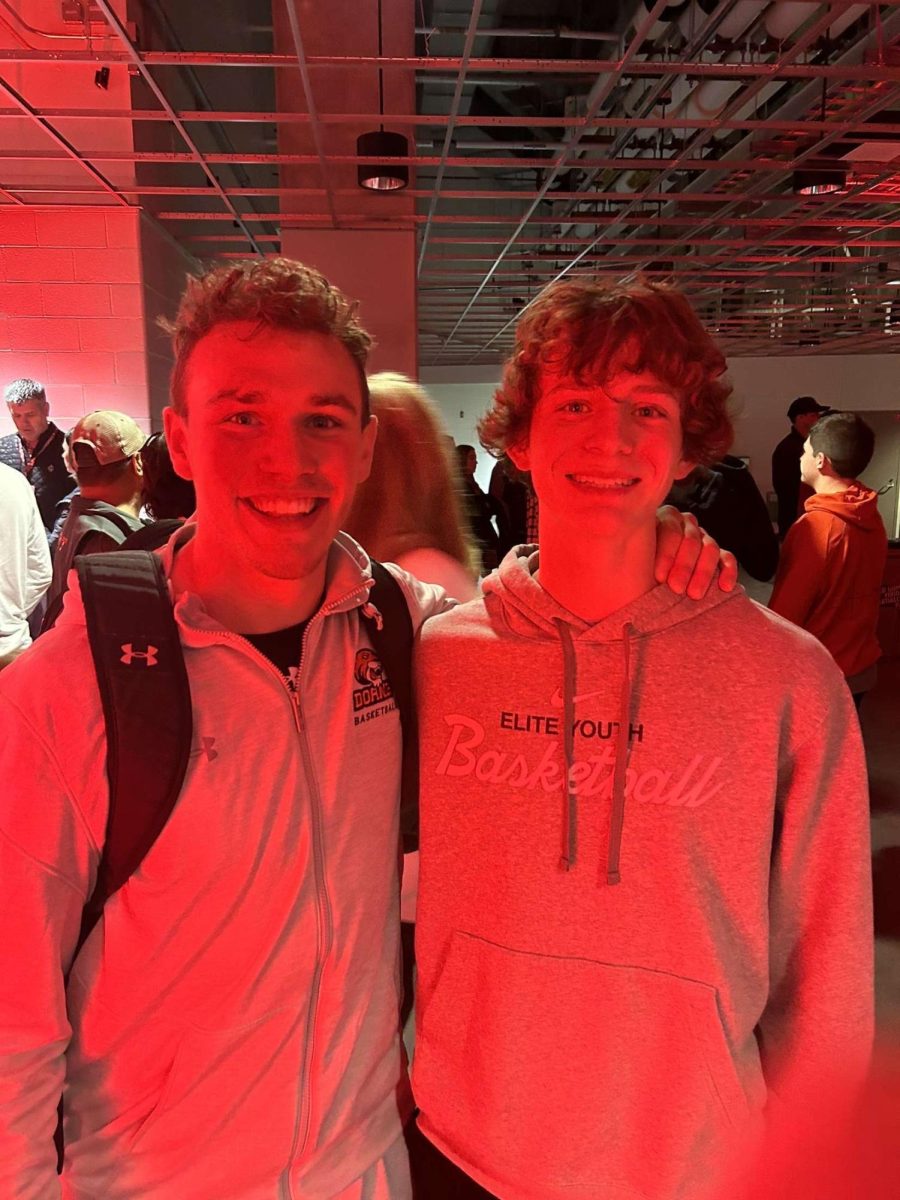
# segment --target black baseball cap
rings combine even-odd
[[[787,417],[792,423],[797,416],[812,413],[816,413],[820,415],[831,411],[830,407],[821,405],[812,396],[802,396],[794,400],[787,411]]]

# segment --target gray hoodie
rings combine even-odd
[[[866,780],[857,721],[842,677],[820,644],[738,593],[690,601],[659,587],[593,626],[561,607],[536,581],[537,555],[519,549],[485,583],[483,598],[427,623],[418,654],[422,774],[416,1054],[412,1081],[424,1131],[445,1153],[501,1200],[664,1200],[705,1196],[727,1152],[756,1126],[774,1097],[799,1106],[838,1073],[851,1084],[865,1071],[872,1034],[872,933]]]

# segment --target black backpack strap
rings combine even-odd
[[[385,671],[398,707],[403,735],[403,756],[400,825],[403,852],[408,853],[418,849],[418,736],[412,673],[413,626],[405,595],[398,581],[381,563],[372,560],[371,567],[375,582],[369,594],[369,601],[381,615],[383,623],[381,630],[373,620],[370,631],[371,640]]]
[[[75,563],[83,598],[88,632],[106,724],[109,809],[104,846],[94,890],[85,907],[78,947],[79,950],[100,916],[105,903],[134,873],[162,830],[178,798],[186,772],[192,739],[192,706],[184,657],[160,557],[142,550],[82,556]]]

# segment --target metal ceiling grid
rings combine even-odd
[[[95,0],[102,19],[52,36],[25,20],[26,0],[8,0],[0,12],[0,130],[33,125],[33,141],[0,140],[0,204],[140,203],[197,257],[278,253],[282,225],[383,229],[392,219],[416,228],[419,240],[420,352],[423,363],[495,363],[508,349],[517,315],[551,280],[570,275],[622,275],[636,270],[680,284],[731,355],[894,352],[900,341],[900,0],[621,0],[597,5],[571,0],[415,0],[414,55],[310,53],[298,0],[273,0],[286,14],[292,45],[276,45],[272,7],[263,0],[225,0],[205,17],[169,0],[129,3],[127,23],[110,0]],[[349,69],[363,82],[379,70],[415,79],[416,110],[386,117],[416,135],[410,158],[414,212],[386,219],[366,194],[345,183],[363,158],[332,149],[335,130],[375,128],[381,117],[363,85],[353,112],[327,112],[329,76]],[[130,107],[98,106],[96,93],[43,107],[28,90],[29,67],[50,63],[61,73],[84,64],[126,66],[132,75]],[[839,189],[828,195],[795,195],[794,172],[811,166],[838,172]],[[306,111],[277,111],[275,80],[295,74]],[[291,128],[308,131],[309,153],[281,150],[278,133]],[[105,137],[116,123],[130,125],[131,149]]]

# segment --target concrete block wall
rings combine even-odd
[[[174,318],[187,274],[199,271],[198,264],[155,222],[142,215],[139,231],[143,272],[143,313],[145,357],[147,376],[149,411],[152,427],[159,430],[162,426],[162,409],[169,401],[169,382],[172,360],[169,337],[156,324],[159,317]]]
[[[0,388],[13,379],[27,375],[40,380],[47,389],[52,419],[62,428],[69,428],[82,414],[96,408],[113,408],[129,413],[149,432],[150,425],[138,209],[122,207],[47,208],[3,206],[0,210]],[[5,406],[0,403],[0,434],[13,429]]]

